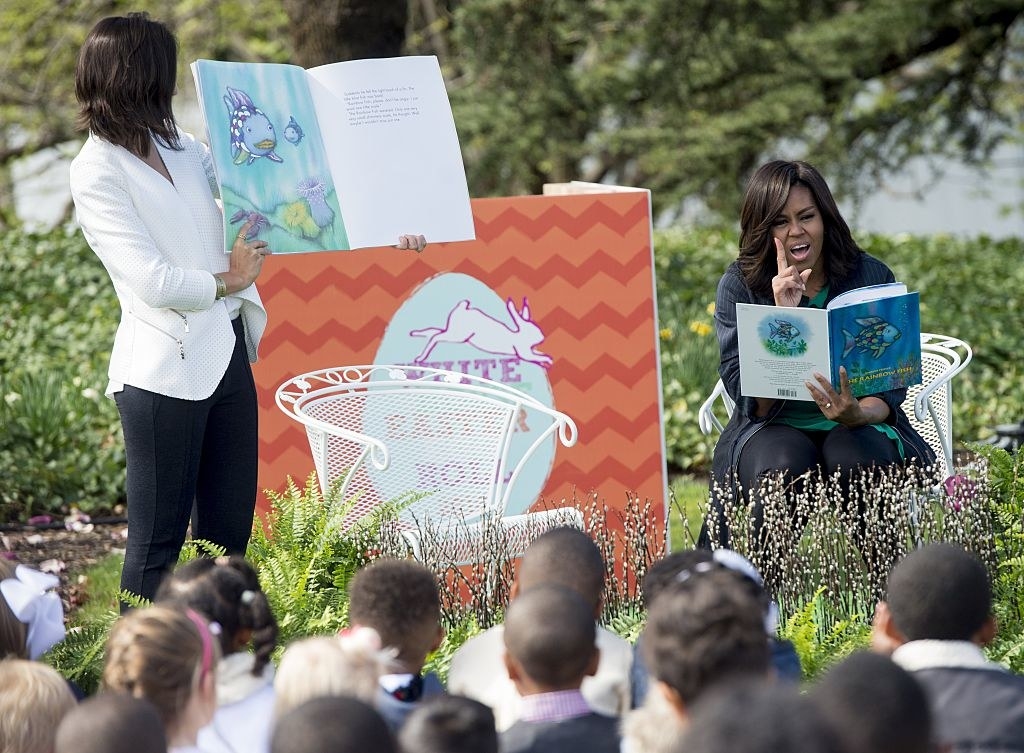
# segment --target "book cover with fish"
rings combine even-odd
[[[475,237],[463,162],[446,91],[436,57],[411,57],[350,61],[306,70],[292,65],[199,60],[191,64],[225,212],[225,249],[229,251],[238,230],[247,220],[253,223],[249,238],[265,239],[276,254],[394,245],[402,233],[424,234],[429,242],[469,240]]]
[[[853,396],[860,397],[921,382],[921,362],[919,296],[917,292],[906,292],[906,286],[896,285],[860,289],[833,300],[827,309],[768,306],[738,303],[736,310],[740,360],[741,392],[747,396],[812,401],[804,382],[813,381],[813,372],[831,375],[832,384],[839,389],[839,366],[846,366]]]

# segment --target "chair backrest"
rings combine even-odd
[[[501,383],[444,370],[381,365],[363,365],[320,370],[292,378],[277,388],[277,406],[305,426],[320,484],[325,493],[338,483],[340,500],[354,502],[348,518],[355,521],[386,502],[404,504],[398,517],[409,524],[437,527],[448,521],[468,522],[486,515],[503,516],[517,478],[530,457],[556,435],[565,447],[576,442],[576,426],[569,417],[544,405],[529,395]],[[510,453],[517,435],[529,433],[529,443],[517,459]]]
[[[968,365],[973,356],[972,350],[966,342],[957,338],[931,333],[921,333],[922,365],[922,384],[909,386],[902,408],[914,427],[935,451],[942,479],[951,474],[953,469],[952,379]],[[699,409],[698,419],[701,430],[706,436],[723,430],[723,422],[715,412],[719,403],[727,419],[731,417],[735,406],[725,389],[721,379]]]

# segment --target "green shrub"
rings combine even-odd
[[[0,340],[0,474],[0,520],[16,520],[42,513],[64,514],[73,506],[90,513],[108,513],[124,496],[124,453],[116,407],[103,396],[109,350],[118,318],[118,304],[105,270],[80,235],[57,230],[46,234],[12,231],[2,234],[3,253],[0,257],[0,324],[5,335]]]

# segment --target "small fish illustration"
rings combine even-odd
[[[776,319],[774,322],[769,322],[769,339],[782,343],[789,343],[801,333],[790,321]]]
[[[228,94],[223,98],[229,112],[231,143],[233,150],[233,160],[236,165],[251,164],[259,157],[266,157],[272,161],[280,163],[284,160],[274,152],[277,140],[273,125],[265,114],[254,103],[246,92],[226,86]]]
[[[854,350],[869,353],[876,359],[880,357],[888,347],[900,338],[902,334],[899,329],[890,323],[876,316],[854,319],[861,328],[855,335],[843,328],[844,344],[844,350],[842,356],[844,358]]]
[[[304,132],[294,118],[294,116],[290,116],[290,118],[284,129],[284,138],[289,142],[296,146],[304,136]]]

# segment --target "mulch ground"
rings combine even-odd
[[[66,615],[81,603],[85,581],[85,573],[89,567],[115,551],[123,551],[127,525],[122,521],[108,523],[94,523],[84,526],[79,530],[68,530],[63,527],[32,526],[8,527],[0,533],[0,555],[13,562],[27,565],[57,575],[60,579],[58,590],[64,603]]]

